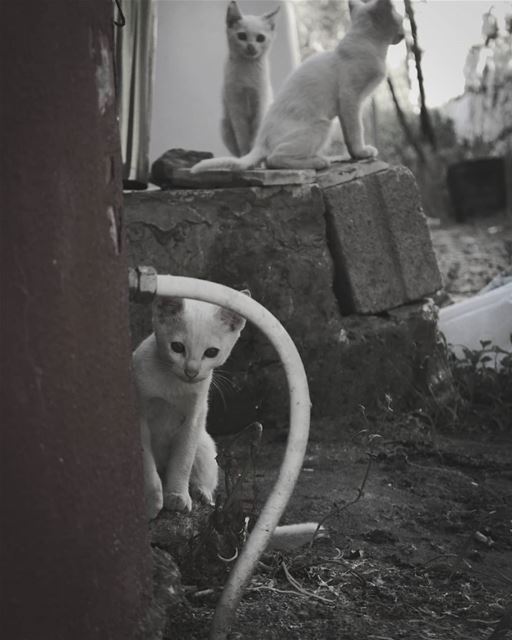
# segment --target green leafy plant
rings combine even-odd
[[[487,340],[482,340],[480,349],[462,348],[463,358],[451,355],[449,360],[456,398],[456,406],[450,408],[449,418],[455,422],[453,426],[464,425],[468,427],[488,429],[497,428],[504,430],[512,427],[512,351],[508,351]]]

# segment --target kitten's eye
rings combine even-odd
[[[183,343],[179,342],[171,342],[171,349],[176,353],[180,354],[185,352],[185,347]]]
[[[258,34],[256,38],[256,41],[259,43],[261,43],[265,41],[266,39],[264,35],[262,34]]]
[[[220,349],[211,347],[205,350],[204,355],[209,358],[213,358],[217,356],[219,352],[219,350]]]
[[[239,32],[237,35],[238,39],[242,41],[246,41],[247,39],[247,34],[243,32]]]

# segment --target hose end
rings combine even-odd
[[[153,267],[145,266],[139,266],[135,268],[129,268],[128,280],[129,286],[129,297],[130,301],[146,304],[151,303],[156,295],[157,285],[157,272]]]

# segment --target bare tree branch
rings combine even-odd
[[[414,57],[420,95],[420,124],[422,135],[429,143],[435,151],[437,147],[437,143],[435,134],[430,115],[426,106],[426,99],[424,85],[424,80],[421,62],[422,52],[418,44],[418,38],[417,25],[411,0],[404,0],[406,14],[410,23],[413,42],[412,47],[412,52]]]
[[[408,122],[405,114],[399,102],[392,80],[388,77],[387,81],[399,123],[402,128],[409,143],[414,149],[418,157],[422,164],[426,163],[425,155],[421,146],[417,140]]]

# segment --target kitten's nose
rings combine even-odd
[[[256,54],[257,53],[256,49],[253,44],[248,44],[246,48],[247,53],[252,56]]]
[[[193,379],[197,376],[199,372],[198,369],[192,368],[185,368],[185,374],[189,379]]]

